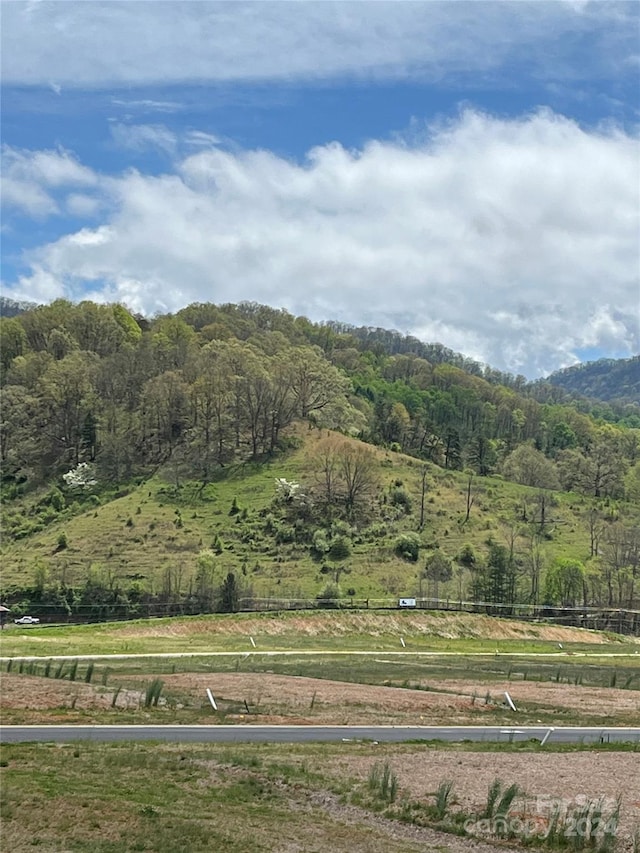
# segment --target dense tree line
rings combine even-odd
[[[103,483],[125,481],[171,459],[206,484],[214,469],[240,457],[260,457],[275,451],[284,429],[296,419],[305,418],[405,452],[452,470],[470,469],[482,476],[497,473],[526,485],[549,489],[566,488],[599,498],[637,498],[640,475],[640,430],[597,419],[553,398],[562,390],[528,386],[523,377],[512,377],[491,370],[441,347],[380,329],[362,329],[334,323],[319,324],[253,302],[236,305],[194,304],[177,313],[149,320],[118,305],[76,304],[61,300],[0,319],[0,362],[3,402],[0,421],[0,456],[4,486],[23,488],[54,478],[83,462],[91,463]]]
[[[605,359],[573,366],[553,373],[549,378],[550,382],[561,387],[567,391],[589,398],[610,402],[638,404],[640,400],[640,355],[627,359]]]

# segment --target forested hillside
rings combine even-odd
[[[395,594],[429,581],[432,591],[454,592],[454,565],[459,566],[455,593],[493,601],[590,601],[629,606],[638,600],[640,471],[640,429],[597,418],[561,401],[561,390],[496,373],[443,348],[382,330],[317,323],[257,304],[189,306],[175,315],[146,319],[120,306],[59,301],[1,320],[2,407],[0,429],[2,470],[5,583],[58,590],[84,584],[130,600],[124,589],[134,583],[137,596],[190,595],[202,594],[194,607],[212,606],[212,577],[226,569],[241,573],[247,592],[318,595],[331,579],[337,593]],[[360,576],[342,587],[339,580],[347,568]]]
[[[0,295],[0,317],[11,318],[33,308],[37,307],[37,303],[27,302],[19,302]]]
[[[575,394],[602,401],[640,404],[640,355],[629,359],[604,359],[572,366],[551,374],[548,378],[549,382]]]

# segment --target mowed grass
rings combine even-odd
[[[551,654],[561,657],[571,654],[639,654],[639,639],[574,628],[567,628],[541,623],[527,623],[487,616],[439,611],[355,611],[290,611],[281,613],[223,614],[193,617],[179,617],[84,625],[23,627],[10,625],[0,634],[0,652],[3,657],[52,656],[59,655],[75,656],[121,654],[194,654],[206,652],[347,651],[411,651],[456,653]]]

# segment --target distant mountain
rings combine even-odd
[[[558,386],[569,392],[590,398],[608,402],[616,401],[623,402],[640,403],[640,355],[627,359],[601,359],[597,361],[580,364],[557,371],[550,375],[547,380],[551,384]]]
[[[27,311],[37,307],[37,303],[25,301],[23,302],[19,302],[3,296],[0,296],[0,317],[4,317],[8,318],[17,316]]]

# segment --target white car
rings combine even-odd
[[[22,617],[14,620],[15,624],[20,625],[34,625],[40,623],[40,620],[41,619],[26,615]]]

